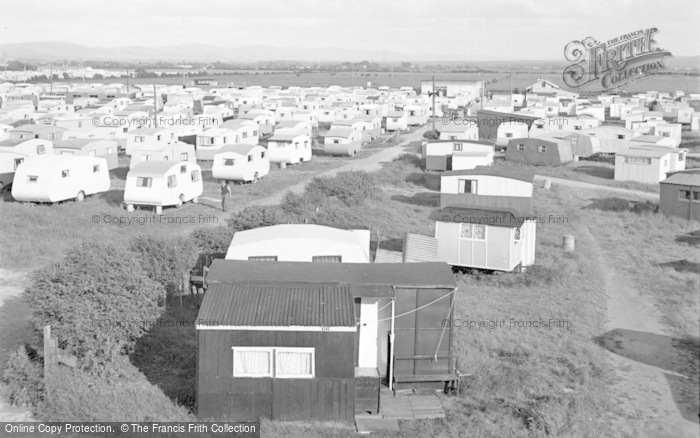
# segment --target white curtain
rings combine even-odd
[[[234,373],[236,376],[253,375],[269,375],[271,372],[271,352],[267,351],[255,351],[237,350],[234,354]]]
[[[279,351],[277,354],[277,377],[290,376],[312,376],[312,352],[293,352]]]

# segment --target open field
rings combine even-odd
[[[248,72],[239,74],[211,76],[223,87],[230,83],[236,86],[295,86],[308,87],[317,86],[324,87],[335,85],[346,87],[358,86],[365,87],[371,82],[371,87],[395,87],[408,86],[420,91],[421,81],[431,80],[433,74],[400,72],[396,73],[381,72],[373,73],[307,73],[255,74]],[[687,93],[700,93],[700,78],[696,77],[688,79],[685,75],[665,75],[663,76],[651,76],[622,87],[619,91],[640,92],[651,90],[663,92],[672,92],[676,90],[683,90]],[[508,92],[512,86],[507,72],[492,73],[441,73],[436,75],[436,81],[487,81],[486,91]],[[545,73],[534,70],[527,73],[513,73],[512,87],[522,90],[540,79],[547,79],[570,91],[596,91],[583,88],[578,90],[564,86],[561,73]],[[150,78],[132,79],[131,84],[157,84],[182,85],[182,77],[172,77],[170,78]],[[125,83],[125,79],[111,79],[99,80],[104,83]]]

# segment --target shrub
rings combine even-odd
[[[25,344],[12,351],[9,357],[3,375],[3,382],[7,386],[6,391],[10,404],[14,406],[18,406],[37,407],[43,399],[44,393],[43,362],[33,354],[30,356],[30,351]]]
[[[80,366],[84,369],[98,372],[115,357],[132,349],[135,342],[157,319],[161,312],[159,301],[165,294],[164,287],[147,277],[134,254],[121,247],[105,244],[85,244],[68,251],[63,259],[32,274],[31,282],[26,292],[32,313],[32,322],[36,331],[41,332],[44,325],[51,324],[52,333],[57,337],[59,347],[78,357]]]
[[[282,213],[277,207],[261,206],[248,206],[238,213],[232,214],[227,220],[228,227],[235,231],[242,231],[261,227],[287,223],[286,219]]]
[[[322,205],[327,198],[331,197],[338,199],[348,206],[357,206],[362,204],[369,199],[376,197],[380,192],[373,175],[363,171],[347,171],[345,172],[339,172],[336,176],[327,178],[317,177],[307,184],[303,197],[308,202],[315,205]]]
[[[231,242],[234,232],[231,228],[221,225],[217,226],[206,226],[197,228],[192,232],[191,237],[196,247],[202,252],[212,252],[217,253],[226,252]]]
[[[424,138],[430,140],[435,140],[439,139],[439,131],[435,130],[429,130],[425,132],[424,131],[423,136]]]
[[[138,236],[131,241],[130,250],[135,253],[146,275],[170,291],[178,287],[183,276],[187,275],[197,262],[198,254],[198,249],[193,239],[178,237],[166,237]]]

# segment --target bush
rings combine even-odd
[[[208,226],[197,228],[192,232],[191,237],[195,245],[199,250],[201,252],[212,252],[217,253],[226,252],[233,238],[234,230],[226,226],[221,225],[217,226]]]
[[[363,171],[348,171],[344,172],[339,172],[336,176],[327,178],[317,177],[307,184],[303,197],[306,202],[316,205],[321,205],[330,197],[338,199],[348,206],[357,206],[362,204],[369,199],[377,197],[380,192],[373,175]]]
[[[44,325],[51,324],[52,333],[57,337],[59,347],[78,357],[82,369],[98,372],[107,364],[121,354],[131,351],[135,342],[160,316],[159,300],[165,296],[165,290],[160,284],[148,278],[134,254],[121,247],[106,244],[86,243],[67,252],[63,259],[32,274],[30,285],[26,291],[31,310],[33,327],[40,333]]]
[[[3,382],[6,386],[7,397],[11,405],[18,406],[37,407],[43,399],[44,393],[43,362],[32,353],[31,357],[27,346],[23,345],[12,351],[9,357],[3,375]]]
[[[261,227],[288,223],[282,212],[277,207],[261,206],[250,206],[245,208],[241,211],[230,216],[227,220],[228,227],[235,231],[242,231]]]
[[[424,131],[423,136],[424,138],[430,140],[435,140],[439,139],[439,131],[435,130],[429,130],[425,132]]]
[[[193,239],[178,237],[164,237],[140,236],[133,239],[129,249],[136,254],[138,260],[147,276],[162,285],[169,291],[178,288],[183,277],[189,273],[196,263],[199,251]]]

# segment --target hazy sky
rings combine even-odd
[[[390,0],[257,0],[182,0],[154,1],[64,0],[60,1],[2,0],[0,4],[0,44],[45,41],[62,41],[92,46],[139,46],[152,47],[190,43],[203,43],[227,47],[260,44],[282,47],[336,47],[355,49],[455,55],[474,60],[562,59],[565,43],[589,36],[605,40],[643,28],[658,27],[657,44],[677,56],[700,54],[700,0],[668,0],[490,1],[445,0],[441,1]]]

